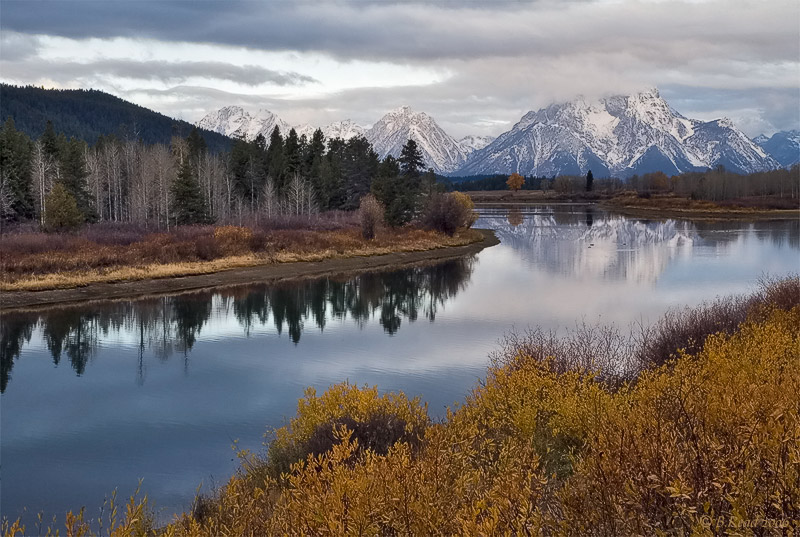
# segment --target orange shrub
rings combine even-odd
[[[226,256],[241,255],[250,252],[250,244],[252,237],[252,231],[248,228],[230,225],[218,227],[214,230],[214,239],[222,256]]]

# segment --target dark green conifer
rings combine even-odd
[[[173,207],[173,216],[177,225],[190,225],[211,223],[200,188],[188,158],[184,159],[180,167],[178,175],[172,184],[171,190]]]

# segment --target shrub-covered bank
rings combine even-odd
[[[535,332],[509,339],[496,355],[484,381],[440,423],[431,422],[421,401],[346,384],[333,387],[320,396],[309,390],[289,426],[274,432],[266,458],[241,452],[242,468],[213,498],[198,498],[194,509],[164,528],[152,529],[145,503],[131,503],[127,515],[120,514],[116,535],[506,535],[749,535],[788,534],[800,525],[800,277],[768,283],[753,297],[675,313],[633,339],[619,339],[614,330],[580,329],[563,339]],[[66,520],[74,535],[97,526],[70,515]],[[631,358],[623,367],[607,358],[611,356]],[[4,533],[11,536],[20,528],[8,525]],[[697,319],[707,319],[702,328],[680,325],[697,324]]]
[[[237,268],[278,263],[378,255],[396,252],[417,251],[468,244],[482,240],[481,232],[463,228],[449,235],[416,227],[380,228],[371,239],[365,239],[356,222],[357,214],[344,214],[339,221],[320,219],[312,225],[300,225],[293,221],[288,223],[289,228],[258,226],[189,226],[166,232],[155,233],[129,226],[94,225],[76,234],[54,234],[35,231],[5,234],[0,239],[0,291],[61,289],[99,283],[175,277],[198,274],[206,274]]]

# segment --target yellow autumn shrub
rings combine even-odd
[[[745,324],[732,336],[717,335],[709,337],[698,356],[680,356],[675,362],[642,374],[635,385],[613,395],[619,403],[603,408],[604,415],[597,415],[582,456],[576,463],[575,472],[559,494],[568,524],[577,534],[582,530],[607,534],[654,534],[680,528],[688,532],[707,533],[709,521],[724,521],[724,528],[745,522],[772,521],[800,524],[800,337],[800,307],[790,311],[774,310],[765,321]]]
[[[418,445],[429,422],[426,404],[422,404],[419,397],[409,399],[404,393],[390,393],[380,394],[377,387],[358,387],[345,382],[331,387],[318,397],[314,388],[308,388],[298,403],[297,413],[287,426],[271,431],[266,468],[273,477],[279,477],[281,473],[288,471],[291,465],[306,458],[310,454],[318,454],[325,451],[336,441],[335,430],[337,426],[344,425],[360,436],[364,446],[384,453],[394,443],[400,440]]]

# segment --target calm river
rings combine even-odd
[[[751,290],[762,275],[782,275],[800,269],[800,221],[699,223],[629,219],[584,206],[562,205],[482,210],[477,226],[495,229],[502,243],[473,256],[428,267],[271,286],[260,285],[128,302],[99,303],[32,314],[5,314],[0,321],[1,454],[0,501],[3,516],[32,520],[39,510],[51,515],[86,506],[88,517],[96,516],[104,499],[117,487],[120,498],[132,493],[139,481],[163,518],[188,508],[200,483],[205,491],[225,482],[237,467],[231,445],[259,450],[266,428],[281,426],[293,412],[307,385],[321,390],[343,380],[421,396],[435,417],[464,396],[484,373],[488,356],[506,330],[534,325],[562,329],[582,320],[621,325],[655,320],[668,308]]]

